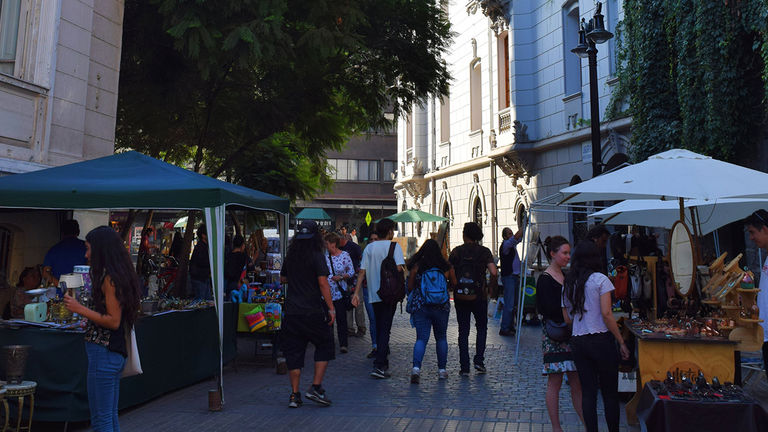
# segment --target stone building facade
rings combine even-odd
[[[592,177],[588,64],[570,51],[578,42],[578,29],[581,18],[589,19],[595,14],[595,2],[573,0],[558,2],[542,0],[526,2],[449,0],[444,4],[456,35],[451,49],[445,58],[453,77],[449,96],[427,100],[400,119],[398,129],[398,172],[395,187],[399,209],[417,208],[450,218],[449,248],[462,243],[461,232],[464,222],[475,221],[481,225],[485,236],[482,243],[496,253],[500,243],[500,232],[505,226],[517,230],[532,203],[556,193],[564,187]],[[602,161],[608,168],[626,160],[630,118],[601,123]],[[587,228],[584,217],[567,212],[533,212],[532,218],[542,238],[559,233],[572,240]],[[598,83],[601,118],[616,82],[616,51],[615,40],[598,46]],[[613,32],[623,14],[620,0],[608,0],[602,7],[607,29]],[[422,241],[438,228],[434,224],[401,226],[401,231]]]
[[[0,5],[0,175],[18,174],[113,154],[114,149],[119,69],[121,52],[124,0],[1,0]],[[15,284],[17,276],[24,267],[41,264],[47,249],[59,239],[59,223],[63,218],[74,217],[81,221],[81,238],[91,226],[107,223],[105,213],[36,211],[21,213],[6,210],[0,213],[0,279]]]

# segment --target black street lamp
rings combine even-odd
[[[601,13],[602,3],[597,1],[594,17],[587,23],[582,17],[579,33],[579,44],[570,51],[582,58],[588,58],[590,95],[591,127],[592,164],[593,172],[593,178],[601,174],[602,170],[601,155],[599,109],[599,104],[597,82],[597,51],[596,44],[601,44],[612,38],[613,34],[605,29],[604,21],[604,17]]]

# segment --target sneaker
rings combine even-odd
[[[289,401],[288,407],[291,408],[296,408],[301,407],[303,403],[299,392],[292,392],[290,396]]]
[[[513,336],[516,334],[514,329],[509,329],[511,330],[500,330],[499,333],[500,336]]]
[[[420,380],[420,376],[419,374],[414,372],[414,373],[411,374],[410,378],[410,382],[413,384],[419,384]]]
[[[360,337],[364,337],[366,333],[366,329],[364,328],[359,328],[357,332],[357,336]]]
[[[441,380],[447,379],[448,377],[448,375],[447,370],[443,369],[440,369],[438,372],[438,378]]]
[[[366,357],[370,359],[376,357],[377,351],[376,347],[375,349],[374,347],[372,350]]]
[[[459,375],[462,376],[466,377],[469,376],[469,370],[466,370],[462,369],[461,371],[460,369]]]
[[[308,390],[305,395],[308,399],[321,405],[326,406],[330,406],[332,402],[326,396],[325,390],[321,387],[315,387],[313,384]]]
[[[348,329],[348,336],[352,336],[353,337],[357,336],[357,332],[353,329]]]
[[[478,374],[485,374],[487,371],[486,367],[482,364],[474,364],[474,368]]]
[[[344,346],[342,347],[340,347],[340,352],[344,354],[349,352],[348,347]]]
[[[372,371],[370,372],[370,376],[381,379],[385,379],[391,377],[391,375],[388,371],[384,370],[374,367]]]

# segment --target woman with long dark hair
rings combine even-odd
[[[611,292],[615,289],[609,279],[601,272],[602,264],[600,251],[593,241],[581,241],[575,248],[571,257],[571,270],[565,278],[562,310],[565,321],[573,325],[571,346],[582,388],[582,407],[584,420],[587,431],[597,432],[597,392],[599,388],[602,395],[605,412],[605,416],[609,431],[614,432],[619,430],[618,372],[618,355],[616,346],[618,342],[621,357],[626,360],[629,356],[629,352],[612,314]]]
[[[450,303],[448,299],[448,286],[456,286],[456,277],[452,266],[443,256],[437,241],[428,238],[415,255],[408,260],[407,267],[409,271],[408,288],[409,293],[408,310],[411,314],[412,325],[416,328],[417,336],[413,351],[413,368],[411,376],[411,383],[418,384],[420,380],[420,372],[431,329],[434,333],[436,342],[436,351],[438,363],[438,379],[447,379],[446,369],[448,348],[447,337],[447,329],[450,310]],[[427,304],[421,293],[421,281],[425,272],[435,269],[442,273],[446,284],[445,302],[441,304]]]
[[[562,432],[559,416],[559,394],[563,380],[563,373],[567,374],[570,386],[571,398],[574,408],[580,417],[582,416],[581,399],[581,387],[569,341],[556,341],[547,336],[545,323],[543,330],[542,341],[543,363],[542,374],[547,376],[546,404],[552,426],[554,432]],[[563,284],[565,278],[562,270],[570,260],[570,244],[564,237],[560,236],[546,237],[544,243],[545,251],[549,259],[549,265],[539,277],[536,284],[536,308],[543,317],[544,323],[548,320],[559,324],[564,322],[561,304]]]
[[[121,238],[114,230],[106,226],[99,226],[86,235],[86,256],[90,265],[90,277],[93,282],[92,289],[93,309],[86,307],[69,295],[65,295],[64,300],[66,306],[70,311],[87,319],[85,341],[88,364],[87,386],[92,428],[96,431],[119,431],[118,416],[119,382],[127,354],[127,345],[126,340],[137,317],[141,298],[140,284],[130,258]]]

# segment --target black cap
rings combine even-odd
[[[295,238],[300,239],[309,239],[315,236],[318,232],[318,227],[315,221],[309,220],[305,220],[300,223],[295,235]]]

